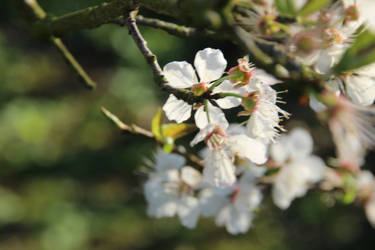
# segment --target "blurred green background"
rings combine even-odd
[[[203,249],[252,249],[256,250],[327,249],[375,249],[375,232],[367,222],[361,207],[353,205],[332,204],[332,196],[314,191],[304,198],[296,200],[287,211],[278,210],[267,197],[251,230],[245,235],[231,236],[222,228],[217,228],[211,220],[201,219],[196,230],[189,230],[182,227],[177,219],[154,219],[146,216],[146,205],[142,193],[143,175],[138,171],[144,157],[150,157],[156,145],[151,141],[139,137],[122,135],[100,112],[100,107],[104,106],[120,117],[123,121],[136,123],[147,128],[153,115],[166,99],[166,94],[155,87],[150,70],[124,28],[113,25],[106,25],[94,30],[75,32],[66,36],[63,40],[86,70],[100,84],[94,92],[82,88],[76,78],[53,47],[31,35],[27,26],[10,1],[2,1],[0,11],[0,250],[65,250],[170,249],[186,250]],[[161,31],[141,27],[141,30],[154,53],[158,55],[161,65],[174,60],[186,60],[192,63],[196,51],[208,47],[221,48],[231,67],[243,53],[230,43],[218,42],[200,38],[179,39]],[[283,107],[294,114],[294,120],[287,127],[308,124],[320,146],[317,152],[327,156],[333,153],[326,128],[322,128],[307,108],[299,107],[297,101],[288,100],[289,104]],[[59,15],[101,2],[100,0],[39,0],[40,4],[49,14]],[[285,98],[297,97],[297,93],[290,91]]]

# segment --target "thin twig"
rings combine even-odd
[[[132,125],[128,125],[123,122],[115,115],[106,109],[107,108],[102,107],[101,109],[104,115],[115,125],[123,132],[141,136],[151,139],[155,141],[160,144],[161,144],[161,142],[157,140],[151,131],[145,129],[133,124]],[[188,161],[198,166],[203,168],[204,166],[203,160],[196,156],[197,155],[189,154],[180,150],[175,146],[174,147],[172,151],[172,152],[182,156]]]
[[[78,75],[79,79],[83,86],[89,89],[94,89],[96,85],[95,83],[88,75],[79,63],[70,52],[64,44],[61,39],[51,35],[49,37],[50,41],[54,46],[58,50],[65,60],[68,66]],[[45,20],[47,16],[45,12],[38,3],[37,0],[31,0],[27,1],[23,0],[15,0],[19,7],[25,11],[25,16],[33,22],[39,22]]]
[[[142,25],[162,30],[172,35],[184,38],[196,36],[208,37],[218,39],[228,39],[222,34],[217,34],[214,30],[200,29],[194,27],[190,27],[169,22],[154,18],[150,18],[139,15],[138,14],[135,18],[138,25]],[[125,26],[127,24],[127,20],[122,17],[120,17],[113,20],[112,23],[117,24],[121,26]]]

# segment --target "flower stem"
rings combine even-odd
[[[233,97],[243,98],[245,97],[239,94],[228,92],[223,92],[218,94],[222,97],[232,96]]]
[[[207,117],[208,123],[212,123],[211,122],[209,114],[208,105],[208,100],[205,99],[203,103],[204,103],[204,109]]]
[[[209,87],[208,91],[212,91],[215,87],[219,86],[223,81],[228,79],[231,77],[229,76],[225,76],[221,78],[212,83],[213,84]]]

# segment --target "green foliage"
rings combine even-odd
[[[365,30],[359,34],[354,43],[350,48],[346,50],[346,51],[337,65],[335,66],[334,71],[337,74],[341,74],[345,72],[348,72],[355,69],[375,62],[375,34],[367,30]]]
[[[308,0],[305,5],[298,11],[298,15],[301,16],[305,16],[315,12],[323,8],[328,5],[331,1],[332,0]]]
[[[175,140],[188,134],[196,130],[197,129],[195,125],[191,124],[182,123],[178,124],[162,124],[162,109],[159,107],[158,111],[153,118],[151,124],[152,132],[156,139],[160,142],[164,144],[163,149],[166,153],[171,153],[174,147]]]
[[[296,15],[296,11],[294,3],[294,0],[275,0],[275,4],[279,12],[280,13],[287,16],[294,16]]]

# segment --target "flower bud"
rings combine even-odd
[[[359,19],[359,16],[360,14],[356,5],[353,5],[349,6],[349,7],[345,9],[345,21],[355,21]]]
[[[228,72],[230,78],[229,79],[231,83],[236,84],[235,87],[240,87],[244,86],[248,84],[250,79],[251,78],[253,69],[246,58],[241,58],[239,59],[238,60],[238,65],[231,68]]]

